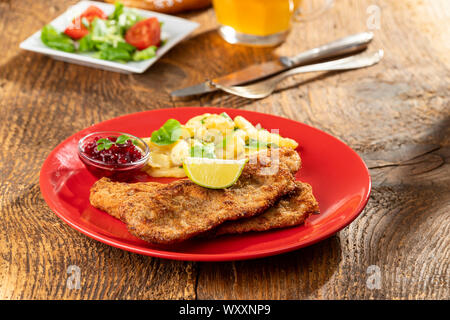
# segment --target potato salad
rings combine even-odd
[[[144,170],[153,177],[186,177],[182,164],[185,157],[198,157],[216,159],[240,159],[263,149],[280,147],[297,148],[298,143],[292,139],[281,137],[275,130],[269,131],[263,128],[259,124],[254,125],[242,116],[236,116],[233,120],[227,113],[215,114],[206,113],[192,118],[183,125],[175,119],[168,119],[160,129],[153,132],[151,137],[142,139],[148,144],[150,151],[150,158]]]

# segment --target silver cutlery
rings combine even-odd
[[[254,84],[239,86],[227,86],[217,83],[214,81],[210,81],[210,85],[216,88],[224,91],[228,93],[250,99],[260,99],[269,96],[275,89],[278,83],[284,79],[290,76],[303,73],[314,72],[327,71],[348,70],[362,68],[371,66],[379,62],[382,58],[384,54],[383,50],[381,49],[373,53],[364,53],[344,58],[321,63],[297,67],[278,74],[268,79],[260,81]]]
[[[310,50],[301,53],[293,57],[281,57],[277,59],[259,64],[252,65],[241,70],[213,79],[212,81],[219,84],[227,86],[244,84],[249,82],[267,78],[267,77],[298,66],[308,64],[318,60],[329,59],[348,54],[357,52],[365,49],[373,38],[373,32],[363,32],[342,38]],[[183,98],[195,95],[216,91],[218,89],[209,85],[209,80],[199,84],[171,92],[171,96],[175,98]]]

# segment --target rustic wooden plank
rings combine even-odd
[[[335,242],[329,241],[325,251],[319,245],[293,253],[260,261],[228,263],[219,266],[208,264],[199,268],[198,298],[204,298],[359,299],[375,298],[390,299],[428,299],[445,298],[450,294],[449,247],[450,240],[448,236],[450,192],[448,147],[450,143],[449,64],[448,53],[448,37],[443,30],[449,26],[444,2],[386,2],[380,2],[382,27],[375,32],[374,48],[384,48],[387,55],[380,65],[367,69],[335,74],[298,76],[287,81],[285,85],[268,99],[242,102],[246,109],[272,113],[295,119],[322,129],[340,138],[362,154],[364,159],[375,168],[371,171],[374,187],[370,202],[362,215],[337,235]],[[295,48],[307,48],[334,38],[365,29],[366,8],[372,3],[368,1],[340,1],[328,15],[329,19],[296,26],[287,43],[276,50],[278,54],[295,54]],[[365,284],[370,275],[367,268],[372,265],[379,266],[381,274],[381,288],[372,290]],[[209,96],[208,104],[219,104],[229,97]],[[308,273],[307,266],[312,260],[312,274]]]
[[[41,1],[0,1],[0,27],[4,35],[0,44],[0,177],[0,207],[4,232],[0,233],[0,298],[7,299],[202,299],[206,298],[327,299],[406,299],[446,299],[450,293],[449,247],[450,203],[450,72],[449,41],[450,13],[448,1],[375,1],[381,10],[381,29],[375,31],[375,39],[370,48],[385,48],[386,55],[381,64],[371,68],[342,73],[302,75],[286,80],[274,94],[266,99],[255,101],[214,93],[186,101],[172,101],[170,91],[239,69],[252,63],[270,60],[277,55],[290,55],[340,37],[366,29],[367,9],[374,1],[341,0],[321,19],[295,25],[287,41],[277,48],[256,48],[227,45],[214,31],[217,26],[212,10],[188,13],[181,15],[202,24],[191,38],[179,44],[143,75],[125,75],[69,64],[20,50],[19,43],[77,1]],[[94,123],[128,113],[151,109],[206,105],[254,110],[283,116],[315,126],[343,140],[358,152],[370,166],[374,189],[368,206],[360,217],[334,237],[304,249],[278,256],[259,260],[222,263],[201,263],[170,261],[141,256],[106,246],[71,229],[52,213],[40,194],[38,182],[40,167],[50,151],[66,137]],[[81,268],[80,289],[68,289],[66,284],[70,264]],[[381,288],[372,290],[366,285],[370,265],[379,266],[381,274]]]
[[[94,123],[123,114],[149,109],[171,106],[170,99],[159,90],[160,83],[151,79],[170,72],[163,63],[156,66],[151,73],[141,76],[130,76],[87,68],[56,61],[41,55],[20,51],[17,45],[51,18],[58,15],[76,1],[57,2],[46,1],[0,3],[1,27],[4,32],[13,35],[0,43],[0,49],[7,54],[0,57],[1,111],[0,137],[1,147],[1,199],[0,204],[4,231],[0,236],[0,297],[4,299],[64,299],[68,298],[101,299],[128,299],[132,298],[149,299],[195,299],[195,264],[144,257],[107,246],[90,239],[67,226],[48,208],[41,196],[38,183],[40,167],[51,149],[68,136]],[[66,272],[71,264],[81,267],[81,288],[71,290],[65,284],[70,275]],[[148,91],[146,85],[154,86]],[[16,27],[23,22],[22,28]]]

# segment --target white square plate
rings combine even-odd
[[[50,48],[43,44],[40,38],[41,32],[40,30],[25,40],[20,44],[20,48],[31,51],[48,55],[55,59],[91,67],[112,71],[126,73],[142,73],[175,45],[186,37],[194,30],[198,27],[198,23],[192,22],[185,19],[150,11],[134,9],[146,18],[151,17],[155,17],[163,24],[161,32],[164,34],[167,41],[162,47],[158,49],[154,58],[137,62],[132,61],[126,63],[122,63],[94,58],[87,54],[77,53],[70,53]],[[103,10],[109,16],[114,10],[114,5],[95,1],[80,1],[50,23],[53,27],[62,32],[70,23],[73,18],[80,14],[92,4]]]

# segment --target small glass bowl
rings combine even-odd
[[[99,132],[95,132],[87,135],[78,141],[78,155],[81,160],[89,171],[97,177],[107,177],[116,180],[124,181],[125,180],[129,180],[144,167],[148,160],[150,155],[149,146],[140,138],[130,134],[116,131],[103,131]],[[121,135],[126,135],[138,141],[138,145],[136,146],[142,153],[143,157],[136,161],[123,164],[111,164],[89,157],[84,151],[84,147],[87,143],[91,142],[96,138],[118,137]]]

